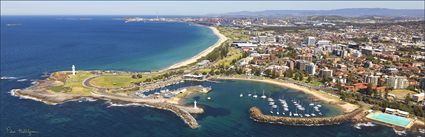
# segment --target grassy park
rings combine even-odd
[[[405,99],[405,97],[409,94],[414,95],[412,94],[416,94],[416,92],[408,90],[402,89],[396,89],[398,90],[393,90],[388,93],[391,94],[395,95],[397,99]]]
[[[90,82],[91,84],[99,87],[108,88],[114,88],[127,87],[131,85],[131,84],[136,80],[132,78],[131,75],[105,75],[94,78]]]

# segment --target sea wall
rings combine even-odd
[[[304,118],[300,118],[288,117],[278,116],[264,115],[259,108],[255,107],[251,107],[253,108],[250,108],[250,117],[254,120],[258,122],[263,122],[280,124],[285,125],[306,126],[314,126],[329,125],[333,125],[342,123],[353,119],[355,116],[363,113],[363,109],[359,108],[351,112],[336,116],[330,117],[324,117]]]

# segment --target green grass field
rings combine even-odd
[[[227,57],[224,58],[219,60],[214,64],[218,65],[222,65],[221,64],[225,66],[230,66],[231,62],[234,60],[240,59],[242,56],[242,52],[240,50],[233,48],[229,48],[229,52],[227,56]]]
[[[136,79],[134,79],[130,76],[132,75],[103,75],[105,76],[100,76],[93,79],[89,82],[92,84],[99,87],[110,88],[114,88],[127,87],[131,85]]]
[[[396,89],[398,90],[393,90],[389,92],[389,94],[393,94],[397,97],[396,98],[400,99],[404,99],[409,93],[413,95],[414,94],[416,94],[416,92],[408,90],[402,89]]]
[[[71,93],[75,94],[79,94],[86,95],[91,93],[92,89],[84,87],[82,84],[83,81],[88,78],[94,76],[94,74],[92,74],[89,72],[79,72],[74,76],[70,75],[69,77],[66,81],[64,87],[68,87],[71,88]]]

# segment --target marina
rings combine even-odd
[[[290,117],[301,117],[299,118],[306,117],[318,117],[323,116],[323,115],[320,109],[323,106],[318,103],[305,103],[309,105],[303,105],[303,103],[301,103],[301,100],[291,99],[291,105],[289,105],[284,97],[285,96],[279,96],[281,97],[275,99],[271,96],[268,97],[263,94],[265,94],[264,90],[261,98],[265,99],[265,101],[268,105],[270,110],[270,114],[283,116]],[[243,97],[243,94],[240,94],[240,97]],[[255,95],[254,93],[253,98],[255,98],[254,95]],[[275,101],[276,99],[277,103]]]

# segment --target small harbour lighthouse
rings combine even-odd
[[[197,101],[195,99],[194,103],[194,107],[196,110],[197,106]]]
[[[75,75],[76,71],[75,70],[75,65],[72,65],[72,75]]]

